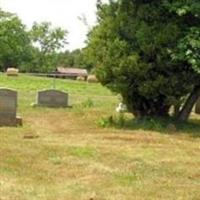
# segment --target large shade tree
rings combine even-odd
[[[44,72],[46,72],[54,70],[56,66],[58,59],[58,55],[57,53],[62,50],[67,43],[67,38],[66,40],[67,32],[67,31],[59,27],[52,27],[52,24],[48,22],[44,22],[40,23],[35,22],[32,27],[31,32],[30,30],[30,35],[32,42],[36,49],[35,49],[34,53],[35,57],[34,61],[37,67],[36,67],[35,71]]]
[[[165,116],[169,114],[169,111],[172,106],[176,106],[176,115],[179,120],[187,120],[193,106],[200,94],[200,60],[199,56],[200,50],[200,0],[139,0],[114,0],[107,4],[103,4],[98,0],[97,7],[98,23],[89,34],[87,52],[88,58],[96,67],[97,75],[102,84],[114,91],[121,94],[124,102],[127,106],[129,111],[138,117],[147,116]]]

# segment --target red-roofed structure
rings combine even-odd
[[[64,77],[68,77],[76,79],[78,77],[84,77],[86,79],[88,75],[88,73],[86,69],[74,68],[73,68],[57,67],[56,73],[57,73]]]

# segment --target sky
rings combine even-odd
[[[54,27],[61,27],[68,31],[68,44],[65,49],[72,50],[84,47],[87,33],[89,28],[78,18],[85,16],[87,20],[89,27],[91,27],[95,24],[96,20],[96,0],[0,0],[0,8],[5,11],[11,12],[17,14],[24,24],[29,28],[30,28],[34,21],[39,22],[46,21],[51,22]],[[103,1],[106,2],[106,0]]]

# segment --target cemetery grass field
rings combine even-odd
[[[190,123],[177,125],[177,132],[166,131],[167,122],[152,119],[148,122],[135,122],[130,114],[119,115],[114,111],[119,101],[119,97],[100,85],[62,79],[56,81],[56,89],[62,90],[69,93],[69,101],[73,108],[52,108],[32,107],[31,104],[36,102],[37,91],[52,88],[53,79],[49,78],[21,75],[17,77],[10,77],[0,74],[0,87],[12,88],[18,91],[18,114],[23,118],[23,126],[15,128],[0,127],[0,200],[126,200],[159,199],[175,200],[179,199],[190,200],[200,200],[200,117],[194,114],[191,115]]]

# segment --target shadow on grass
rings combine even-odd
[[[118,129],[131,130],[141,130],[156,131],[162,133],[169,134],[167,133],[180,134],[188,134],[192,137],[196,138],[200,138],[200,120],[194,119],[189,120],[188,122],[180,123],[176,122],[174,118],[152,118],[148,117],[140,119],[132,118],[128,117],[124,114],[120,114],[116,116],[110,116],[106,118],[101,119],[98,124],[103,127],[113,127]]]

